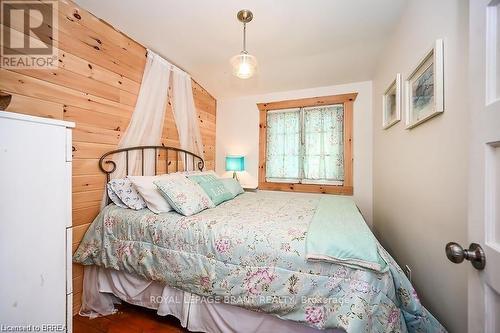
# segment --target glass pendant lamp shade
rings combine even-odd
[[[253,14],[250,10],[242,9],[237,13],[237,17],[239,21],[243,23],[243,50],[239,54],[234,56],[230,60],[233,69],[232,71],[235,76],[242,79],[246,79],[252,77],[256,71],[257,63],[255,56],[249,54],[246,50],[246,24],[250,22],[253,18]]]
[[[233,74],[239,78],[244,79],[250,78],[255,73],[257,65],[257,61],[255,57],[251,55],[246,52],[241,52],[241,53],[231,58],[230,62],[233,68]]]

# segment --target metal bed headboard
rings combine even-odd
[[[129,152],[134,151],[140,151],[139,157],[141,166],[141,173],[144,177],[145,167],[145,151],[154,151],[154,175],[158,174],[158,162],[160,158],[160,152],[165,150],[165,173],[169,173],[169,167],[173,161],[176,167],[176,172],[179,172],[179,160],[184,162],[183,167],[185,169],[180,171],[195,171],[195,167],[200,171],[202,171],[204,167],[204,160],[199,156],[191,152],[178,148],[165,146],[161,145],[162,146],[138,146],[119,149],[108,152],[101,156],[99,163],[99,167],[102,172],[106,174],[107,182],[109,182],[112,174],[116,169],[117,166],[115,161],[111,160],[105,160],[108,156],[124,153],[125,155],[126,171],[127,176],[129,173]],[[188,161],[192,161],[192,170],[187,170],[188,166]],[[169,156],[169,152],[174,152],[173,156]],[[175,158],[169,160],[169,157],[173,157]],[[106,166],[110,166],[107,169]]]

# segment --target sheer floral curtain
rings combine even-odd
[[[270,111],[267,115],[267,152],[266,175],[267,181],[276,181],[299,182],[300,178],[300,161],[301,157],[300,150],[300,109],[289,109],[291,110]]]
[[[342,182],[344,177],[343,162],[343,105],[333,105],[331,106],[303,109],[303,137],[304,146],[303,163],[304,183],[308,182],[313,183]]]
[[[343,121],[344,110],[343,104],[326,106],[275,111],[267,112],[267,145],[266,168],[266,180],[270,182],[288,182],[318,184],[327,184],[342,185],[344,176],[344,166]]]

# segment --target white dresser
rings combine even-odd
[[[72,147],[72,133],[73,123],[0,111],[0,331],[21,331],[23,327],[29,327],[24,331],[59,332],[72,332],[72,268],[71,261],[72,235],[71,231],[72,215],[71,201]]]

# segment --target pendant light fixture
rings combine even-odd
[[[252,11],[245,9],[238,11],[237,16],[238,20],[243,23],[243,50],[237,55],[231,58],[230,62],[233,68],[233,74],[238,77],[242,79],[246,79],[251,77],[255,72],[257,65],[257,61],[255,57],[246,51],[246,24],[250,22],[253,18]]]

